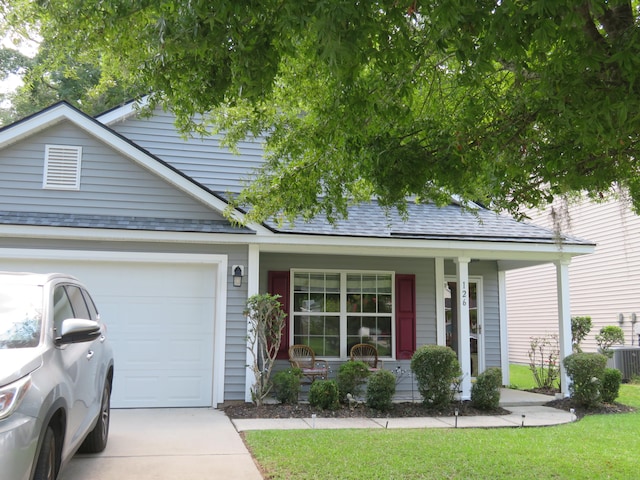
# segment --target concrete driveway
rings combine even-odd
[[[140,480],[237,479],[258,480],[262,478],[243,442],[228,418],[220,410],[204,409],[130,409],[112,410],[109,439],[106,451],[96,455],[77,454],[62,472],[58,480]]]

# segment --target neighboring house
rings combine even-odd
[[[226,401],[249,400],[252,378],[247,367],[247,322],[242,313],[249,295],[267,291],[280,294],[288,317],[278,368],[285,367],[287,346],[295,342],[313,344],[318,356],[330,361],[334,375],[352,344],[363,341],[376,343],[386,369],[407,371],[415,348],[425,344],[449,344],[457,351],[464,373],[462,398],[470,397],[471,377],[491,366],[503,367],[504,383],[508,383],[508,355],[505,286],[505,271],[526,266],[553,263],[559,274],[557,288],[562,297],[568,286],[567,263],[574,256],[592,252],[594,244],[566,236],[559,243],[551,230],[518,222],[478,207],[473,213],[454,203],[442,209],[431,205],[410,205],[408,220],[393,212],[387,214],[374,202],[352,207],[349,218],[332,227],[322,219],[283,228],[274,223],[237,227],[223,216],[227,196],[236,192],[262,163],[262,148],[259,140],[240,143],[238,156],[220,147],[218,137],[185,140],[176,133],[171,115],[159,110],[151,118],[141,118],[129,104],[92,119],[63,102],[0,130],[0,269],[40,271],[62,270],[78,276],[90,287],[106,321],[116,356],[113,407],[215,406]],[[413,390],[412,380],[399,382],[399,393]],[[568,309],[560,309],[565,331],[569,325]],[[235,271],[242,273],[241,286],[234,286]]]
[[[595,253],[574,259],[569,268],[570,276],[570,310],[572,316],[590,316],[592,320],[592,330],[581,346],[586,351],[597,351],[595,337],[603,326],[616,325],[623,327],[626,345],[638,345],[638,334],[640,330],[640,217],[633,213],[629,205],[621,201],[610,201],[598,203],[586,200],[578,204],[572,205],[558,218],[564,222],[563,233],[590,239],[597,244]],[[555,271],[546,264],[507,273],[507,305],[509,332],[509,357],[513,362],[529,363],[530,338],[558,332],[558,317],[555,298]],[[529,213],[533,222],[553,228],[553,220],[549,210]],[[632,321],[634,314],[639,323],[634,325]]]

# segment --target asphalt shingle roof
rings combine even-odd
[[[472,212],[456,204],[440,207],[433,204],[418,204],[412,203],[408,205],[408,216],[404,219],[396,209],[384,209],[375,202],[353,205],[349,210],[348,219],[338,221],[333,227],[325,219],[319,217],[309,222],[300,221],[292,225],[279,226],[275,223],[269,223],[270,228],[283,233],[375,237],[413,238],[436,240],[501,241],[535,243],[553,243],[559,240],[557,234],[552,230],[504,216],[483,208],[478,209]],[[583,244],[587,245],[591,242],[564,235],[561,238],[564,243]]]
[[[242,227],[234,227],[229,221],[146,217],[92,215],[32,212],[20,212],[0,211],[0,224],[9,225],[23,225],[61,227],[115,229],[182,232],[252,234],[252,230]]]

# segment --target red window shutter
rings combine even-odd
[[[416,313],[415,282],[415,275],[409,274],[396,274],[396,359],[403,360],[411,359],[416,349]]]
[[[283,328],[281,343],[277,356],[278,359],[288,359],[290,320],[289,303],[290,287],[290,275],[289,271],[268,271],[268,292],[272,295],[280,295],[280,302],[282,306],[282,309],[287,315],[285,319],[285,325]]]

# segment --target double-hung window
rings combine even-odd
[[[312,347],[316,355],[325,357],[348,358],[351,347],[358,343],[368,343],[376,346],[380,357],[392,357],[394,341],[394,275],[390,272],[347,272],[325,271],[301,271],[293,270],[293,309],[292,314],[293,342],[297,344],[305,344]]]

